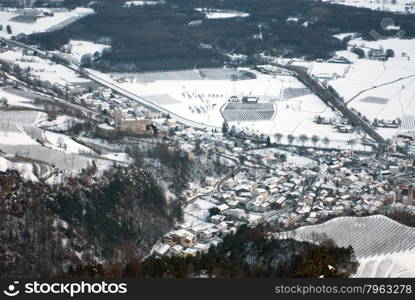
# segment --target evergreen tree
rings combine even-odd
[[[223,122],[222,128],[222,132],[223,134],[227,134],[228,132],[228,124],[227,126],[226,122]]]

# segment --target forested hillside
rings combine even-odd
[[[16,172],[0,173],[0,200],[3,204],[0,213],[0,276],[7,277],[49,277],[58,272],[64,271],[68,264],[85,263],[97,260],[125,261],[128,257],[145,255],[160,236],[166,233],[181,216],[179,201],[166,201],[163,192],[150,173],[136,166],[128,168],[114,167],[97,178],[95,166],[91,166],[78,177],[69,179],[63,186],[53,187],[38,183],[24,182]]]
[[[95,263],[88,265],[72,266],[68,273],[61,274],[62,277],[122,277],[167,278],[191,278],[198,277],[221,278],[267,278],[290,277],[348,277],[356,271],[358,264],[354,261],[352,248],[339,248],[332,244],[330,240],[324,241],[320,246],[312,245],[308,243],[291,240],[282,240],[268,239],[266,235],[267,229],[261,226],[253,228],[243,226],[233,235],[226,236],[223,242],[216,247],[212,247],[208,253],[195,256],[179,257],[164,257],[160,258],[150,257],[143,261],[133,260],[126,265],[104,265]]]
[[[369,38],[368,31],[375,29],[381,34],[390,35],[394,32],[384,32],[380,25],[381,20],[391,14],[352,7],[332,5],[316,1],[304,0],[230,0],[226,1],[212,0],[169,0],[161,5],[123,7],[124,1],[102,0],[93,4],[96,14],[88,16],[59,31],[38,34],[28,38],[24,42],[39,43],[47,49],[55,49],[65,44],[71,39],[82,39],[111,44],[112,50],[105,53],[102,58],[94,62],[95,67],[109,71],[136,71],[191,68],[196,67],[217,66],[230,63],[228,53],[246,54],[248,58],[244,63],[249,64],[255,61],[260,53],[271,55],[283,55],[287,57],[326,58],[332,56],[334,51],[344,49],[347,44],[333,37],[335,33],[350,32],[360,33]],[[199,7],[242,11],[250,14],[245,18],[209,19],[194,9]],[[406,37],[415,37],[415,27],[409,15],[393,15],[393,19],[406,33]],[[64,1],[64,6],[73,7],[80,5],[88,5],[90,0]],[[262,39],[258,37],[260,24],[262,32]],[[292,16],[296,21],[286,22]],[[195,24],[190,22],[200,20]]]

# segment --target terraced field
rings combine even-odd
[[[277,235],[284,238],[292,237],[298,240],[312,241],[315,240],[316,234],[325,235],[329,238],[333,239],[336,244],[341,247],[345,247],[352,246],[358,259],[362,259],[382,255],[391,255],[408,251],[415,251],[415,228],[408,227],[400,224],[382,215],[377,215],[366,217],[341,217],[334,219],[322,224],[302,227],[292,231]]]

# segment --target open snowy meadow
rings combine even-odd
[[[276,133],[283,134],[282,143],[288,143],[287,137],[291,135],[295,136],[306,135],[310,138],[314,135],[318,135],[321,139],[328,137],[332,147],[341,148],[351,148],[346,145],[347,141],[361,138],[357,133],[340,133],[334,130],[332,126],[317,124],[314,121],[317,115],[326,118],[338,118],[337,114],[329,109],[318,97],[314,95],[294,77],[285,75],[267,75],[244,67],[237,70],[222,69],[194,70],[171,72],[133,74],[111,74],[112,80],[128,91],[141,96],[150,101],[174,113],[191,120],[220,127],[224,121],[221,111],[231,97],[235,96],[239,98],[246,96],[257,97],[260,103],[271,103],[275,105],[276,111],[275,117],[271,120],[256,121],[240,120],[228,123],[231,127],[235,126],[237,130],[243,130],[247,132],[266,135],[272,138]],[[248,72],[256,76],[236,80],[238,72]]]

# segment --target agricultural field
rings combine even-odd
[[[40,58],[40,57],[31,55],[22,50],[13,49],[0,53],[0,59],[5,61],[11,63],[19,65],[23,69],[30,69],[32,76],[37,78],[43,81],[47,81],[53,84],[58,84],[63,86],[73,84],[86,84],[90,82],[89,80],[80,77],[78,74],[62,65],[54,63],[54,62]]]
[[[307,61],[300,61],[296,60],[291,65],[304,67],[308,69],[309,74],[311,74],[317,78],[341,78],[346,76],[349,71],[351,66],[350,64],[334,63],[327,62]]]
[[[87,166],[93,160],[81,156],[78,150],[88,151],[79,145],[66,136],[44,131],[36,127],[36,123],[42,119],[43,113],[35,111],[4,111],[0,113],[0,148],[6,155],[30,159],[36,161],[42,161],[47,165],[56,167],[71,172],[76,172]]]
[[[275,114],[275,110],[272,103],[265,103],[247,104],[233,103],[229,103],[223,110],[223,117],[228,123],[231,122],[239,121],[243,122],[248,121],[255,121],[272,120]]]
[[[33,182],[37,182],[39,180],[38,179],[34,173],[34,167],[32,164],[28,163],[21,163],[13,162],[5,158],[1,157],[0,158],[0,172],[4,172],[8,170],[13,170],[18,171],[21,176],[26,180],[29,180]]]
[[[402,127],[398,129],[388,128],[378,128],[379,133],[386,138],[391,138],[401,131],[415,130],[415,102],[413,101],[415,96],[415,40],[411,39],[402,39],[394,38],[369,42],[365,41],[358,39],[354,39],[349,42],[349,49],[354,46],[362,49],[367,53],[372,49],[393,50],[394,56],[385,61],[372,60],[368,58],[359,59],[347,51],[343,51],[336,53],[340,56],[346,56],[353,62],[347,71],[341,76],[328,82],[344,99],[349,105],[367,117],[370,121],[379,120],[393,120],[400,119],[402,122]]]
[[[360,266],[356,275],[362,277],[383,277],[387,276],[394,277],[411,277],[415,276],[415,266],[413,258],[415,257],[415,228],[405,226],[382,215],[376,215],[367,217],[339,217],[319,225],[305,226],[292,231],[276,234],[276,236],[284,238],[293,238],[300,241],[318,242],[321,237],[326,237],[332,239],[339,247],[345,247],[352,246],[355,254],[360,263]]]
[[[291,135],[298,137],[304,134],[311,138],[312,135],[319,135],[321,139],[328,136],[332,147],[349,148],[346,144],[350,139],[357,139],[361,137],[356,133],[338,133],[330,126],[318,124],[314,122],[317,115],[327,118],[339,118],[337,114],[329,109],[321,100],[293,77],[284,75],[272,75],[264,74],[248,68],[239,68],[235,70],[225,69],[209,69],[136,74],[111,74],[111,79],[123,88],[185,118],[199,122],[220,127],[224,121],[221,111],[231,97],[235,96],[239,98],[246,96],[257,97],[260,103],[269,103],[274,105],[276,113],[272,120],[262,120],[258,121],[244,120],[231,121],[228,125],[247,132],[268,135],[274,140],[273,136],[278,133],[283,135],[282,143],[288,143],[287,137]],[[251,76],[240,76],[247,73]],[[357,144],[356,148],[364,148]]]
[[[83,59],[88,56],[92,59],[94,57],[98,57],[102,55],[103,51],[110,50],[111,46],[88,41],[74,40],[70,40],[70,42],[62,47],[63,52],[65,52],[65,56],[69,56],[74,62],[78,64],[82,63]],[[61,54],[60,52],[57,53]]]
[[[110,167],[115,163],[129,164],[132,160],[118,148],[115,152],[110,149],[99,154],[88,147],[79,143],[67,135],[60,132],[66,132],[71,125],[83,121],[64,115],[58,116],[54,119],[50,119],[46,113],[40,111],[42,107],[31,104],[31,100],[22,96],[16,96],[12,88],[7,88],[7,93],[0,89],[0,95],[6,97],[8,101],[16,110],[0,111],[0,171],[9,169],[18,170],[26,180],[36,181],[43,180],[52,184],[60,183],[65,176],[76,175],[83,169],[95,163],[99,166],[99,173]]]
[[[346,59],[351,63],[333,63],[329,61],[305,61],[296,59],[291,62],[293,65],[307,68],[308,73],[319,79],[323,83],[333,88],[341,96],[348,106],[355,109],[367,118],[370,122],[383,120],[388,121],[400,120],[402,123],[400,128],[377,128],[378,132],[385,138],[392,138],[399,133],[415,129],[415,106],[414,102],[415,92],[415,43],[415,39],[406,39],[392,38],[373,41],[366,41],[360,38],[355,38],[348,42],[348,50],[336,52],[337,56]],[[372,50],[387,51],[392,51],[394,57],[389,57],[387,61],[370,59],[370,54]],[[351,52],[354,47],[361,49],[365,56],[360,59],[357,54]],[[346,33],[335,37],[342,39],[347,36],[352,37],[354,33]]]
[[[80,7],[73,10],[61,9],[32,8],[28,9],[4,8],[0,11],[0,24],[4,25],[0,31],[0,36],[7,38],[21,34],[29,35],[30,34],[51,31],[60,29],[90,14],[94,13],[94,10],[89,8],[80,8]],[[10,26],[10,30],[6,29],[8,24]]]
[[[38,143],[33,139],[26,134],[24,127],[29,126],[35,123],[40,117],[40,113],[35,111],[18,111],[14,112],[8,111],[0,111],[0,145],[37,145]]]

